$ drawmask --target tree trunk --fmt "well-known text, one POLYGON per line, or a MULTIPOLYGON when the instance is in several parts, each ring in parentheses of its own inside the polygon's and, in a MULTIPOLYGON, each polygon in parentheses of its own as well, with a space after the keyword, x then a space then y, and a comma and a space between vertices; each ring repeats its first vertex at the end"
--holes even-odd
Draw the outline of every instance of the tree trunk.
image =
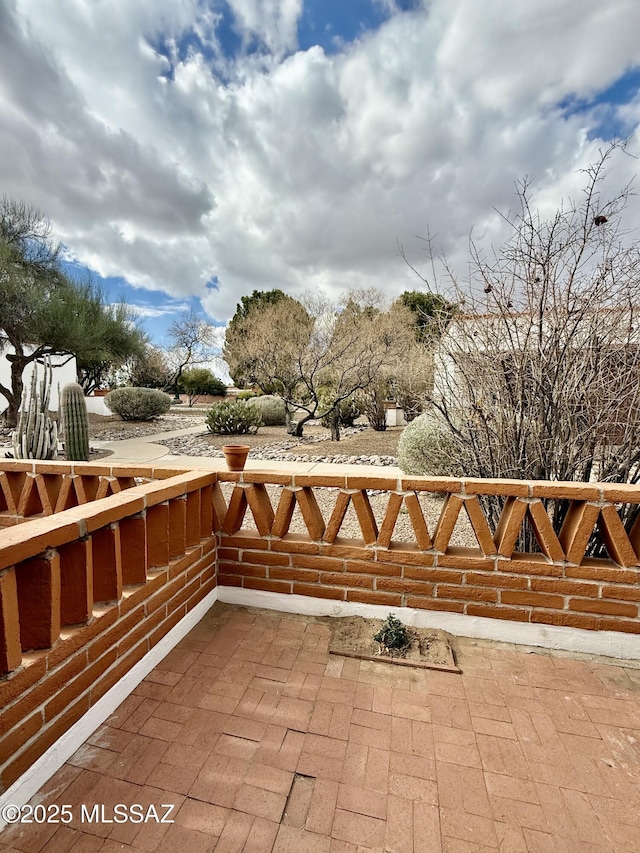
POLYGON ((287 430, 288 434, 289 434, 295 437, 302 437, 304 427, 307 422, 312 419, 313 415, 310 413, 303 418, 297 421, 290 420, 290 425, 287 430))
POLYGON ((6 426, 14 429, 18 423, 18 418, 23 392, 23 372, 29 360, 19 357, 13 356, 9 358, 11 366, 11 394, 5 396, 8 402, 8 407, 4 414, 6 426))
POLYGON ((337 407, 331 415, 330 426, 331 440, 336 442, 340 441, 340 413, 337 407))

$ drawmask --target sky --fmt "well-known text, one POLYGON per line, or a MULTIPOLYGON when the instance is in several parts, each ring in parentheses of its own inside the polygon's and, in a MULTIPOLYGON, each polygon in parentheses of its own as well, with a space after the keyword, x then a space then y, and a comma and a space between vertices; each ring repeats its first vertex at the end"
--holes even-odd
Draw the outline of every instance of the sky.
MULTIPOLYGON (((310 0, 0 0, 0 194, 26 201, 49 216, 72 272, 90 271, 112 301, 124 300, 138 309, 154 342, 166 345, 168 325, 191 308, 219 326, 229 320, 241 295, 277 287, 296 297, 311 291, 336 299, 350 288, 380 288, 389 298, 422 285, 399 255, 401 245, 414 265, 428 273, 422 238, 428 234, 463 274, 471 231, 480 245, 498 245, 505 234, 501 213, 514 208, 516 182, 527 176, 543 213, 553 211, 563 198, 579 195, 585 169, 614 138, 627 138, 629 155, 616 156, 608 169, 614 191, 637 174, 640 154, 640 3, 636 0, 310 0)), ((640 225, 640 206, 634 198, 627 212, 629 227, 640 225)))

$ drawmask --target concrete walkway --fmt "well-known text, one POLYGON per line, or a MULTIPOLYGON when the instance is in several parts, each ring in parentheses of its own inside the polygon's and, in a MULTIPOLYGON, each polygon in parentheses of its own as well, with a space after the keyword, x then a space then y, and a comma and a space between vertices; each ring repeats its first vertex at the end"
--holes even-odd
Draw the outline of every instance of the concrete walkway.
POLYGON ((71 824, 14 824, 0 834, 0 853, 81 853, 132 851, 179 853, 384 853, 636 853, 640 848, 640 671, 625 665, 472 640, 458 640, 459 674, 414 669, 329 655, 329 621, 216 604, 186 638, 164 659, 41 790, 32 803, 68 805, 71 824), (135 804, 147 815, 150 804, 174 823, 113 821, 114 804, 135 804), (104 809, 95 822, 82 821, 82 808, 91 815, 95 805, 104 809))
MULTIPOLYGON (((204 457, 172 454, 163 444, 165 440, 202 433, 202 427, 198 426, 136 438, 113 441, 92 441, 91 446, 97 449, 110 451, 112 455, 102 460, 106 463, 141 464, 161 461, 169 466, 217 470, 226 470, 225 460, 221 457, 204 457)), ((246 470, 272 470, 293 473, 299 472, 319 474, 326 473, 335 474, 335 463, 312 461, 285 461, 252 459, 250 453, 246 465, 246 470)), ((341 463, 341 473, 349 474, 399 477, 402 473, 398 467, 390 466, 353 465, 341 463)), ((242 443, 242 437, 230 437, 229 443, 242 443)))

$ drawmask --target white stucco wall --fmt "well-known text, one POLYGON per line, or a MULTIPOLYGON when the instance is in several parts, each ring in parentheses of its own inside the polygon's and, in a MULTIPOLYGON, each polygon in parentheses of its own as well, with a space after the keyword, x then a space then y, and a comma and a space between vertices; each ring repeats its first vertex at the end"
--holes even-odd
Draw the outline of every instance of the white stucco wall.
MULTIPOLYGON (((52 385, 50 403, 50 411, 58 411, 58 393, 67 383, 77 382, 76 359, 72 356, 52 356, 52 385)), ((0 353, 0 383, 8 387, 11 387, 11 380, 10 363, 7 358, 7 353, 13 352, 11 348, 7 348, 0 353)), ((43 377, 43 365, 33 362, 27 366, 23 374, 24 387, 29 390, 34 367, 37 371, 38 379, 43 377)), ((8 403, 4 396, 0 395, 0 413, 7 409, 8 403)))

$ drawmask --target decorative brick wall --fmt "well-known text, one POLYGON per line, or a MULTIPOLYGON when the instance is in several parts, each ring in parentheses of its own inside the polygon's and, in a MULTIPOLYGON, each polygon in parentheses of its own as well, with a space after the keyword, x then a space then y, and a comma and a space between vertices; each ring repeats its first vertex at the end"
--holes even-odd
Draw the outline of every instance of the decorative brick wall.
POLYGON ((142 483, 165 478, 184 471, 180 469, 155 468, 139 465, 128 466, 118 465, 20 460, 11 461, 3 459, 0 463, 0 528, 14 525, 34 518, 45 517, 119 493, 142 483))
POLYGON ((272 472, 216 473, 176 469, 51 463, 0 462, 0 515, 5 519, 0 534, 0 791, 12 783, 201 600, 219 584, 341 601, 380 604, 531 623, 640 634, 640 520, 625 530, 620 509, 639 507, 640 488, 621 485, 327 475, 291 475, 272 472), (445 494, 437 524, 428 524, 419 497, 431 494, 445 494), (477 548, 463 548, 450 544, 461 515, 477 540, 477 548), (570 506, 561 530, 554 530, 546 502, 565 499, 570 506), (518 535, 525 523, 537 542, 535 553, 517 552, 518 535), (491 530, 482 507, 485 500, 499 501, 502 514, 495 530, 491 530), (411 521, 411 542, 396 537, 396 525, 401 512, 411 521), (595 535, 609 556, 598 559, 586 556, 587 545, 595 535), (343 529, 349 512, 358 520, 359 538, 344 538, 343 529), (321 512, 316 494, 330 488, 330 512, 321 512), (383 496, 384 511, 376 517, 369 498, 372 491, 383 496), (302 532, 290 532, 295 513, 302 519, 302 532))
MULTIPOLYGON (((216 474, 165 469, 157 472, 167 478, 142 484, 133 482, 126 491, 0 531, 0 672, 5 674, 0 686, 0 790, 5 790, 173 627, 216 586, 216 544, 212 529, 212 487, 216 474)), ((99 476, 85 471, 82 478, 99 476)))
POLYGON ((640 521, 627 533, 619 517, 619 505, 640 503, 640 489, 633 486, 434 478, 351 477, 304 475, 290 476, 248 472, 240 474, 219 474, 219 480, 236 483, 227 508, 218 485, 213 491, 221 526, 218 573, 219 584, 347 601, 417 608, 523 622, 640 634, 638 603, 640 599, 640 521), (437 525, 429 531, 418 499, 424 492, 447 494, 437 525), (477 549, 449 545, 459 514, 466 514, 478 542, 477 549), (567 498, 571 505, 561 530, 554 531, 544 501, 567 498), (496 531, 489 529, 479 496, 501 500, 503 510, 496 531), (394 528, 401 509, 408 513, 416 539, 411 543, 393 541, 394 528), (350 503, 354 507, 362 535, 359 539, 341 539, 340 530, 350 503), (515 549, 525 518, 540 547, 537 553, 519 553, 515 549), (316 490, 329 486, 336 490, 331 516, 324 518, 317 504, 316 490), (373 489, 387 493, 386 513, 379 523, 374 517, 367 491, 373 489), (584 554, 593 532, 605 546, 609 558, 591 558, 584 554), (288 533, 296 503, 308 531, 304 534, 288 533), (269 483, 283 486, 277 506, 272 506, 266 487, 269 483), (257 529, 248 530, 245 519, 252 516, 257 529))

